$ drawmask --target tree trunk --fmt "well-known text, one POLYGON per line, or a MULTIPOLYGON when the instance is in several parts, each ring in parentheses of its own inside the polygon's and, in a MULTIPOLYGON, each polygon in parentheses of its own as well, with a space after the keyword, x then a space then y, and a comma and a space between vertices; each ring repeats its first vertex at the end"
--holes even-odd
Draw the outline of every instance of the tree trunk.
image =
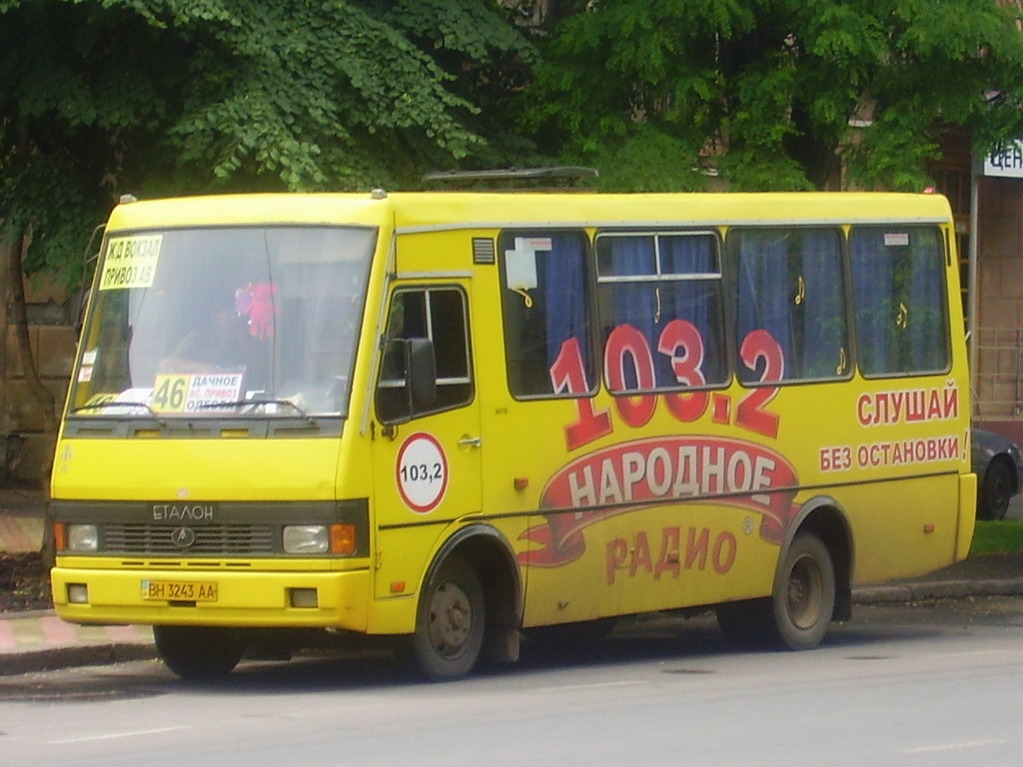
POLYGON ((22 264, 22 254, 26 239, 22 236, 15 242, 8 260, 8 279, 9 287, 8 310, 14 326, 16 343, 28 387, 40 406, 42 413, 44 431, 48 434, 56 434, 57 428, 56 403, 52 393, 46 388, 38 374, 32 352, 30 343, 22 264))
POLYGON ((39 468, 39 479, 46 503, 46 510, 41 554, 45 564, 52 565, 54 558, 53 528, 50 517, 49 496, 50 478, 53 462, 53 454, 58 426, 55 398, 42 381, 37 370, 30 342, 22 263, 22 257, 25 246, 25 238, 23 233, 13 244, 7 257, 8 281, 7 311, 14 329, 16 344, 27 386, 39 405, 42 413, 43 427, 48 449, 43 450, 43 461, 39 468))

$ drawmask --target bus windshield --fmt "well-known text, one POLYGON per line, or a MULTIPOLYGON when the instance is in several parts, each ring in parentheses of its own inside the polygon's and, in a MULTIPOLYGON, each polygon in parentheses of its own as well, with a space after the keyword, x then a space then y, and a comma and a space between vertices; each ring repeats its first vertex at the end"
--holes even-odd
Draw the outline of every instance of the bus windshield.
POLYGON ((262 417, 272 415, 346 416, 351 378, 376 231, 369 228, 309 226, 174 229, 114 234, 108 238, 91 304, 68 410, 75 417, 116 416, 262 417))

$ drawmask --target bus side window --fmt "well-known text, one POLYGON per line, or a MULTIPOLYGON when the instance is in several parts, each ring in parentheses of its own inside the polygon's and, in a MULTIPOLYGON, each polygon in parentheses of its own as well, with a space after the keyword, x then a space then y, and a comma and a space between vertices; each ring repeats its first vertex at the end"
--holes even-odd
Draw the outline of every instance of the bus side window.
MULTIPOLYGON (((852 374, 846 317, 841 231, 837 228, 767 227, 731 229, 728 238, 737 266, 736 315, 736 349, 741 349, 746 338, 756 331, 766 331, 777 343, 782 355, 780 369, 774 373, 782 381, 842 379, 852 374)), ((766 372, 739 361, 739 379, 746 384, 760 382, 766 372)))
POLYGON ((944 244, 939 228, 931 226, 854 226, 849 235, 860 370, 866 376, 886 376, 944 372, 950 364, 946 291, 944 276, 944 244))
POLYGON ((670 390, 723 385, 728 379, 722 294, 723 282, 716 235, 707 231, 673 232, 625 232, 602 229, 596 238, 598 305, 608 390, 615 394, 646 390, 670 390), (624 330, 630 346, 631 363, 622 363, 622 342, 612 338, 612 333, 621 338, 624 330), (646 359, 636 359, 637 352, 646 359))
POLYGON ((459 288, 399 289, 393 295, 389 311, 376 396, 376 410, 381 423, 402 421, 430 412, 442 411, 468 404, 473 398, 466 305, 465 296, 459 288), (406 344, 401 342, 410 339, 431 339, 434 350, 437 376, 436 395, 431 405, 420 410, 412 411, 406 388, 406 344))
POLYGON ((589 248, 587 235, 581 230, 507 230, 501 233, 498 243, 501 267, 501 293, 508 388, 514 397, 580 396, 592 393, 597 383, 596 356, 592 350, 590 327, 591 302, 588 269, 589 248), (576 381, 555 392, 552 369, 566 344, 574 340, 582 357, 582 381, 576 381))

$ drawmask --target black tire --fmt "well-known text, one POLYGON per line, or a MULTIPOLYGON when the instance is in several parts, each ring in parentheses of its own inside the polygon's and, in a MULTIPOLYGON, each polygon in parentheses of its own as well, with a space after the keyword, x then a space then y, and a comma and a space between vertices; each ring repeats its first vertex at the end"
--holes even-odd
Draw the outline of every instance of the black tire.
POLYGON ((232 671, 241 659, 246 645, 239 630, 218 627, 164 626, 154 626, 153 630, 156 647, 161 658, 167 667, 180 678, 188 680, 210 680, 224 677, 232 671))
POLYGON ((833 562, 827 548, 818 536, 804 531, 796 535, 788 549, 777 574, 771 600, 771 638, 783 647, 793 650, 810 649, 819 645, 828 629, 833 615, 836 598, 836 586, 833 562))
POLYGON ((483 642, 486 617, 482 586, 475 570, 461 559, 454 557, 446 560, 435 570, 421 596, 418 609, 416 630, 411 642, 413 656, 419 668, 428 679, 435 681, 449 681, 465 677, 477 663, 483 642))
POLYGON ((981 519, 988 520, 999 520, 1005 518, 1015 487, 1015 479, 1013 471, 1004 461, 995 459, 988 467, 984 476, 979 496, 977 517, 981 519))

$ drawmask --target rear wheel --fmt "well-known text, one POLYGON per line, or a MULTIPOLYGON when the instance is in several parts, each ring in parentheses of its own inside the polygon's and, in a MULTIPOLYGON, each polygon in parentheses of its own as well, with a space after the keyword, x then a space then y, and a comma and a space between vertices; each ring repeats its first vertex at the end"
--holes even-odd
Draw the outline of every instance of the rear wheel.
POLYGON ((413 655, 421 671, 430 679, 436 681, 454 680, 466 676, 476 664, 482 647, 485 623, 485 605, 480 580, 475 570, 460 558, 450 558, 442 563, 433 574, 422 595, 418 610, 416 630, 412 638, 413 655))
POLYGON ((803 532, 796 535, 789 548, 777 577, 771 600, 773 632, 782 645, 793 650, 809 649, 818 646, 828 629, 832 618, 836 597, 834 566, 826 546, 817 535, 803 532))
POLYGON ((716 608, 717 621, 724 636, 730 640, 752 645, 766 645, 796 650, 814 648, 821 642, 831 622, 836 598, 834 567, 828 550, 819 537, 811 533, 800 533, 794 539, 779 570, 771 597, 724 604, 716 608))
POLYGON ((234 629, 218 627, 164 626, 154 626, 153 630, 156 647, 162 660, 169 669, 183 679, 194 680, 213 679, 223 677, 230 673, 241 659, 246 644, 239 631, 234 629))

